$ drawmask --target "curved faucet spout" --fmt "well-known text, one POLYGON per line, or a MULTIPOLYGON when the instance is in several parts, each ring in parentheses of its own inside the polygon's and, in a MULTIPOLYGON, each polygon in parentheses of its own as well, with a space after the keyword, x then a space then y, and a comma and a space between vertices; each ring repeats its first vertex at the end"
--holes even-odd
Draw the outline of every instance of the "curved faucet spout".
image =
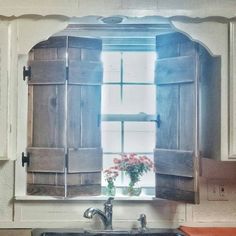
POLYGON ((99 209, 95 208, 88 208, 84 213, 84 217, 87 218, 91 219, 91 217, 92 219, 94 215, 98 215, 101 219, 104 225, 105 229, 112 229, 111 223, 109 218, 108 218, 106 214, 99 209))
POLYGON ((111 201, 115 198, 110 197, 104 204, 104 212, 96 208, 92 208, 92 207, 87 209, 84 213, 84 217, 87 218, 91 219, 94 215, 98 215, 101 219, 104 225, 104 228, 107 230, 112 230, 112 203, 111 201))

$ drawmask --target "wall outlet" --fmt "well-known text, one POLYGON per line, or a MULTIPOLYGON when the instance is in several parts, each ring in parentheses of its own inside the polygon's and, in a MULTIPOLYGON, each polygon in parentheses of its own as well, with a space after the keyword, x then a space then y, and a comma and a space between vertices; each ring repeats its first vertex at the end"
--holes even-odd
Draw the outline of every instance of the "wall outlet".
POLYGON ((207 183, 207 197, 209 201, 228 201, 229 199, 227 188, 227 186, 222 180, 218 180, 214 179, 215 180, 209 179, 207 183))

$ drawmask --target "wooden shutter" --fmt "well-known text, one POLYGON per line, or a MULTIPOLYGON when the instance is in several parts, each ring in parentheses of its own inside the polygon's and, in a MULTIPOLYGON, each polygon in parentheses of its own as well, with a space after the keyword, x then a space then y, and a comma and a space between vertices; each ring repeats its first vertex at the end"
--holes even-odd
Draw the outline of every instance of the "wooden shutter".
POLYGON ((156 169, 156 197, 165 199, 195 203, 199 202, 198 191, 198 163, 199 159, 197 150, 198 142, 197 138, 198 134, 197 122, 198 110, 197 106, 198 94, 198 46, 183 34, 179 33, 172 33, 170 34, 157 36, 156 41, 156 45, 158 57, 156 65, 155 79, 157 87, 157 112, 161 121, 157 123, 156 148, 154 152, 154 156, 156 169))
POLYGON ((27 170, 27 193, 31 195, 42 195, 65 196, 65 116, 65 104, 66 88, 65 84, 66 78, 66 37, 61 37, 53 38, 38 44, 31 50, 30 55, 29 66, 31 66, 32 74, 31 78, 28 83, 28 146, 27 151, 30 155, 30 164, 27 170))
POLYGON ((101 137, 101 122, 100 118, 101 108, 101 86, 103 73, 102 66, 100 59, 102 47, 102 42, 98 39, 71 37, 69 37, 68 42, 69 73, 68 80, 68 117, 67 121, 68 159, 67 188, 67 195, 70 196, 93 195, 101 195, 101 180, 102 160, 101 137))

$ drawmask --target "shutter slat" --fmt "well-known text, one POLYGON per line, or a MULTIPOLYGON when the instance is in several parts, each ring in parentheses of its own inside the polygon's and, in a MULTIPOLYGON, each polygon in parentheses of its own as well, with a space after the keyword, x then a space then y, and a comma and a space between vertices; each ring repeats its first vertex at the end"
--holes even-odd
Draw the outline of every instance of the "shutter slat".
POLYGON ((100 195, 101 193, 101 171, 97 172, 79 173, 69 173, 67 176, 67 182, 68 186, 67 189, 68 197, 83 196, 89 196, 89 195, 93 196, 100 195))
POLYGON ((157 60, 156 69, 156 75, 155 79, 157 85, 164 85, 174 83, 190 83, 194 82, 195 75, 196 61, 195 56, 180 56, 182 57, 171 58, 161 59, 157 60))
POLYGON ((69 63, 69 83, 72 84, 101 84, 102 78, 102 65, 100 62, 84 61, 80 61, 70 60, 69 63))
POLYGON ((38 49, 34 48, 33 51, 33 59, 36 60, 46 60, 44 61, 53 60, 57 60, 58 54, 58 49, 56 48, 40 48, 38 49))
POLYGON ((34 85, 32 89, 29 85, 29 100, 31 105, 30 109, 33 114, 28 116, 33 116, 33 120, 29 125, 29 132, 31 129, 32 135, 32 146, 39 147, 64 147, 65 124, 64 126, 65 118, 65 85, 44 85, 38 86, 34 85), (32 105, 32 100, 33 102, 33 108, 32 105))
POLYGON ((85 148, 89 148, 91 147, 95 148, 97 147, 101 147, 101 127, 100 123, 101 123, 100 117, 101 111, 101 86, 82 86, 81 91, 82 110, 81 115, 81 147, 85 148))
POLYGON ((196 120, 196 113, 195 98, 194 91, 195 87, 194 84, 185 84, 179 86, 179 108, 180 110, 179 115, 180 113, 179 120, 179 127, 181 132, 179 134, 179 149, 184 150, 194 150, 194 148, 196 137, 195 138, 196 132, 196 128, 195 124, 196 120))
POLYGON ((160 87, 162 88, 158 89, 157 87, 157 111, 160 116, 161 124, 160 122, 160 127, 157 127, 156 133, 157 131, 156 146, 157 148, 166 149, 177 149, 178 147, 178 115, 179 117, 178 103, 175 101, 178 101, 179 97, 179 90, 177 85, 173 85, 171 86, 160 87))
POLYGON ((158 179, 157 183, 157 187, 168 188, 172 188, 184 191, 185 190, 191 192, 195 191, 194 190, 193 177, 185 177, 170 175, 156 174, 156 179, 158 179))
POLYGON ((61 184, 58 181, 58 176, 61 175, 65 178, 64 174, 59 174, 43 173, 28 173, 28 176, 27 183, 32 184, 47 185, 63 185, 65 184, 61 182, 61 184))
POLYGON ((48 196, 57 196, 64 197, 65 195, 65 187, 63 186, 44 185, 33 184, 27 184, 27 194, 31 195, 48 196))
POLYGON ((68 186, 67 189, 67 196, 69 197, 86 196, 96 196, 101 195, 101 184, 87 185, 87 184, 85 185, 77 185, 68 186))
POLYGON ((66 75, 66 64, 65 60, 51 60, 53 61, 47 60, 43 60, 41 61, 30 61, 29 63, 31 67, 31 78, 28 82, 28 84, 63 84, 65 83, 66 75))
POLYGON ((101 172, 88 172, 86 173, 72 173, 67 176, 67 181, 68 185, 88 185, 97 184, 101 184, 101 172))
POLYGON ((196 202, 198 197, 197 196, 196 191, 194 188, 194 180, 193 178, 189 178, 176 176, 170 176, 166 175, 156 174, 156 197, 161 198, 163 198, 176 201, 181 201, 190 203, 194 203, 196 202))
POLYGON ((82 132, 81 125, 81 115, 82 111, 81 104, 82 106, 81 95, 81 86, 68 85, 68 107, 67 105, 68 113, 68 122, 67 120, 68 138, 67 136, 68 147, 72 147, 76 148, 77 147, 81 147, 81 130, 82 132))
POLYGON ((97 50, 101 52, 102 48, 102 41, 101 39, 93 38, 89 38, 77 37, 69 36, 68 39, 68 47, 71 48, 79 48, 86 49, 97 50))
POLYGON ((29 152, 30 156, 30 164, 28 168, 28 171, 33 172, 58 172, 62 173, 64 172, 65 164, 65 149, 63 148, 38 148, 34 147, 30 148, 31 147, 27 148, 27 152, 29 152))
POLYGON ((174 150, 166 149, 168 150, 155 149, 154 153, 154 157, 156 168, 156 173, 160 174, 173 175, 185 177, 193 177, 193 152, 191 151, 174 150))
POLYGON ((78 149, 69 149, 68 158, 68 173, 79 172, 94 172, 101 171, 102 169, 102 149, 100 148, 82 148, 78 149))

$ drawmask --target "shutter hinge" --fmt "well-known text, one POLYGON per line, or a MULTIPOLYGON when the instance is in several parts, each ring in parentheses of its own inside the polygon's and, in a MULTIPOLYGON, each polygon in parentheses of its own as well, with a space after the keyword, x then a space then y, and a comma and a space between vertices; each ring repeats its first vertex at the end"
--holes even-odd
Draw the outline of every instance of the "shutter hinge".
POLYGON ((160 117, 160 113, 159 115, 158 113, 156 122, 157 124, 157 128, 160 128, 161 121, 160 117))
POLYGON ((24 66, 23 69, 23 78, 24 82, 26 79, 29 80, 31 79, 31 67, 29 66, 24 66))
POLYGON ((68 170, 68 153, 66 153, 65 156, 65 166, 68 170))
POLYGON ((27 153, 26 157, 23 151, 22 153, 22 166, 23 168, 26 162, 27 166, 28 167, 29 167, 30 161, 30 155, 31 154, 27 153))
POLYGON ((156 120, 150 120, 156 122, 157 126, 157 128, 160 128, 161 123, 160 114, 158 114, 156 118, 156 120))
POLYGON ((69 74, 69 67, 67 65, 66 70, 66 79, 68 82, 69 74))
POLYGON ((97 126, 100 127, 101 123, 101 115, 99 114, 97 118, 97 126))

